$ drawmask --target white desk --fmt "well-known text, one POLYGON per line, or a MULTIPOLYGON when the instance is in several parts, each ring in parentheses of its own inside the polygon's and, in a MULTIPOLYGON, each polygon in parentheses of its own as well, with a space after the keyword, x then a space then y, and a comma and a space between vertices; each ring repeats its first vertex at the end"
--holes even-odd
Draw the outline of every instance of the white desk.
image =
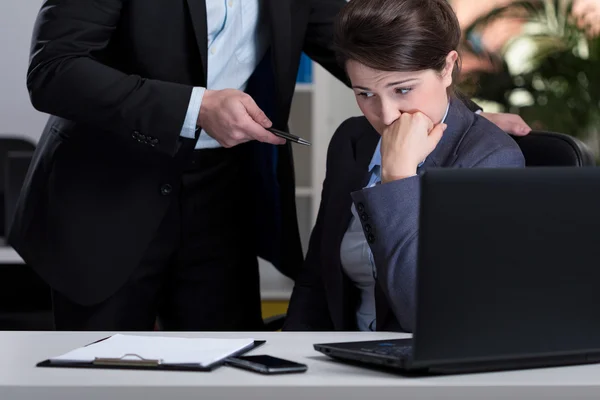
MULTIPOLYGON (((382 399, 406 400, 419 399, 600 399, 600 365, 594 365, 436 377, 410 378, 346 365, 332 361, 313 350, 312 344, 318 342, 379 339, 403 337, 398 334, 370 333, 295 333, 220 334, 224 337, 250 337, 267 340, 267 344, 254 351, 258 354, 265 353, 306 363, 310 367, 305 374, 267 376, 223 366, 212 372, 177 372, 36 368, 35 363, 107 336, 103 333, 18 332, 0 332, 0 399, 5 400, 126 399, 130 400, 229 399, 365 399, 369 400, 382 399)), ((215 336, 210 334, 176 334, 180 336, 215 336)))

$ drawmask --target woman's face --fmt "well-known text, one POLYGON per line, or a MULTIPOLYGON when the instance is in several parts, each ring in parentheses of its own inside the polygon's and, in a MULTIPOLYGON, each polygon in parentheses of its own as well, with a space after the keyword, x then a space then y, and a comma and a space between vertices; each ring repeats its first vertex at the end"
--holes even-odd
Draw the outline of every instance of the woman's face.
POLYGON ((446 58, 446 66, 441 73, 433 70, 427 70, 411 72, 392 72, 375 70, 352 60, 348 61, 346 67, 360 109, 371 124, 380 135, 385 128, 397 120, 402 113, 413 113, 419 111, 425 114, 436 124, 441 122, 445 114, 448 102, 447 88, 452 84, 452 72, 458 55, 456 51, 452 51, 446 58))

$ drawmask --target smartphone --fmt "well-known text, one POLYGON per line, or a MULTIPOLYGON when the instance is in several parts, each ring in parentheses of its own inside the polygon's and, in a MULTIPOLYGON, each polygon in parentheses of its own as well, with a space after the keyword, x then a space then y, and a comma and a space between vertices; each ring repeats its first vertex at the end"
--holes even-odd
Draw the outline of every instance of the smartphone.
POLYGON ((263 374, 273 374, 294 373, 305 372, 307 369, 307 365, 267 355, 252 355, 248 356, 232 357, 227 359, 226 363, 231 366, 249 370, 263 374))

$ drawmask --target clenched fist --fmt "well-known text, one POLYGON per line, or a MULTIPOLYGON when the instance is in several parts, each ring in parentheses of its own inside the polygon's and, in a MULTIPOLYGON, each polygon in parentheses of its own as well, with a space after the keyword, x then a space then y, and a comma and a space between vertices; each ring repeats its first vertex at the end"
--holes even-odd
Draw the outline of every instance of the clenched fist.
POLYGON ((415 175, 418 166, 435 148, 442 137, 446 124, 440 124, 434 125, 430 118, 420 112, 413 113, 402 113, 400 117, 383 131, 381 145, 382 167, 382 183, 406 178, 415 175))

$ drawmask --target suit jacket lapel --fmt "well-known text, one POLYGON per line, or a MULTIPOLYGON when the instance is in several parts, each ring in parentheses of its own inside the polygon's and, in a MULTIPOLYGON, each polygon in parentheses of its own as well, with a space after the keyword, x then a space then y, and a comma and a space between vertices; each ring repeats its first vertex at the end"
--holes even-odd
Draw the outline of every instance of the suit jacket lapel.
POLYGON ((295 77, 291 75, 291 45, 292 41, 291 28, 292 24, 291 11, 291 0, 264 0, 264 6, 266 9, 270 27, 270 33, 271 47, 274 64, 274 71, 277 79, 276 84, 276 98, 283 99, 282 90, 291 83, 295 81, 295 77))
MULTIPOLYGON (((291 58, 291 28, 292 24, 291 11, 291 0, 265 0, 264 6, 269 19, 271 32, 270 38, 271 40, 275 74, 277 78, 276 86, 277 94, 277 98, 282 98, 280 91, 294 81, 294 77, 290 76, 292 69, 290 64, 291 58)), ((206 4, 205 0, 187 0, 188 6, 196 40, 200 55, 204 80, 203 84, 206 84, 208 64, 207 63, 208 56, 207 41, 207 21, 206 4)))
POLYGON ((352 204, 351 193, 355 191, 360 190, 366 186, 370 178, 371 174, 368 169, 371 159, 379 141, 380 137, 374 129, 365 132, 355 141, 353 150, 354 156, 354 162, 350 170, 344 183, 344 187, 341 193, 343 197, 343 206, 339 209, 343 214, 344 222, 337 233, 336 237, 338 241, 335 248, 340 249, 341 241, 351 219, 351 208, 352 204))
POLYGON ((200 53, 200 57, 202 64, 203 80, 202 84, 206 86, 207 77, 208 39, 208 35, 206 3, 205 0, 187 0, 188 6, 198 48, 200 53))
POLYGON ((457 151, 459 146, 465 135, 475 121, 475 114, 469 109, 458 99, 453 97, 450 101, 450 106, 446 122, 448 127, 441 140, 431 154, 427 158, 425 162, 419 170, 419 172, 423 171, 429 167, 443 167, 451 165, 457 156, 457 151))
POLYGON ((327 215, 324 226, 329 227, 323 236, 323 248, 326 259, 324 263, 329 271, 323 275, 327 289, 328 301, 332 309, 331 315, 333 316, 335 329, 353 329, 348 317, 355 310, 348 304, 350 297, 348 293, 343 293, 345 280, 342 271, 340 256, 341 243, 351 218, 351 208, 352 204, 351 193, 364 187, 368 182, 370 175, 368 169, 369 164, 380 137, 373 129, 362 133, 352 144, 353 148, 346 150, 344 158, 348 161, 348 173, 337 182, 332 182, 335 188, 327 205, 327 215))

